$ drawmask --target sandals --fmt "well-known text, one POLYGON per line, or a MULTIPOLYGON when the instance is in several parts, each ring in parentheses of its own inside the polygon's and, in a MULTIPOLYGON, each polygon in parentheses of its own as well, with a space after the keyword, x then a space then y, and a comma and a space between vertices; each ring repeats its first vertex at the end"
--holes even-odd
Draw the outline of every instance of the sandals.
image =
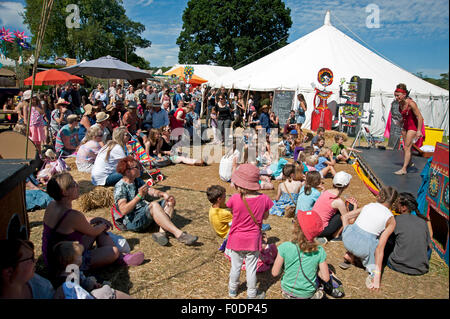
POLYGON ((332 297, 337 298, 341 298, 345 296, 345 294, 342 288, 343 287, 339 287, 337 288, 333 288, 331 294, 332 297))
POLYGON ((399 170, 393 173, 396 175, 406 175, 407 173, 401 170, 399 170))

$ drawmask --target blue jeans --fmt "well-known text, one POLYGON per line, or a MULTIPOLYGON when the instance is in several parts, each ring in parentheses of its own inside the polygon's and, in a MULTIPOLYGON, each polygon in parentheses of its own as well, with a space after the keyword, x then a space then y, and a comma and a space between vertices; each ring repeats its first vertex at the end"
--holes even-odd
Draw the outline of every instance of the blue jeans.
POLYGON ((105 186, 113 186, 122 179, 123 175, 119 173, 114 173, 110 175, 106 179, 104 187, 105 186))

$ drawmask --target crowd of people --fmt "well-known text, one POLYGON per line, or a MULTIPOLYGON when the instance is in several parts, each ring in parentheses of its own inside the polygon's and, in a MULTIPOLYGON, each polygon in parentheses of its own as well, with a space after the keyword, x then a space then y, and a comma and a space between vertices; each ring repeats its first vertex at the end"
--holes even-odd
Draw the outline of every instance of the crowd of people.
POLYGON ((0 298, 80 298, 79 292, 68 281, 68 266, 76 266, 85 298, 131 298, 126 294, 116 290, 108 283, 98 284, 96 279, 84 276, 83 272, 113 264, 133 267, 143 263, 143 252, 121 252, 108 232, 114 227, 124 231, 145 232, 155 223, 160 229, 151 236, 161 246, 169 245, 169 234, 185 245, 195 245, 198 237, 181 230, 172 222, 176 201, 175 196, 149 186, 142 178, 143 164, 130 145, 131 140, 139 142, 151 160, 181 164, 203 166, 206 161, 192 159, 173 147, 183 133, 192 138, 201 125, 200 118, 206 116, 206 128, 213 128, 212 144, 225 144, 227 129, 250 128, 267 132, 263 138, 243 134, 240 144, 234 141, 231 151, 223 157, 219 167, 219 176, 237 191, 227 201, 225 187, 210 184, 205 193, 212 206, 209 212, 209 223, 223 242, 220 248, 231 262, 228 289, 229 297, 237 297, 241 269, 246 269, 248 298, 265 298, 265 292, 257 290, 256 272, 270 270, 275 278, 282 273, 281 288, 283 296, 290 299, 322 298, 326 294, 339 298, 345 296, 342 287, 328 267, 324 245, 330 242, 342 241, 347 251, 340 266, 343 270, 355 266, 364 267, 368 273, 368 289, 380 289, 383 265, 400 272, 417 275, 427 273, 430 254, 430 225, 417 211, 417 203, 413 195, 399 192, 391 187, 381 190, 374 203, 359 207, 356 199, 346 194, 352 175, 336 169, 336 163, 353 163, 348 152, 357 150, 345 146, 343 135, 336 135, 331 147, 326 147, 325 130, 321 127, 313 134, 305 134, 302 128, 307 107, 304 97, 299 93, 296 105, 286 123, 281 123, 271 109, 273 94, 257 100, 251 95, 224 89, 186 88, 181 85, 157 87, 143 83, 125 88, 113 81, 107 90, 100 84, 88 94, 83 87, 69 83, 47 94, 32 95, 30 91, 24 91, 17 106, 9 101, 7 107, 17 110, 17 131, 23 132, 29 120, 30 137, 44 159, 51 163, 69 156, 75 157, 78 171, 90 174, 92 185, 114 187, 114 200, 112 222, 100 217, 86 218, 83 213, 72 208, 72 203, 79 198, 79 186, 68 170, 53 171, 35 185, 44 187, 53 200, 46 208, 43 221, 42 252, 50 281, 34 273, 35 255, 33 243, 21 240, 7 240, 0 243, 7 256, 1 259, 0 298), (271 227, 263 222, 270 215, 292 218, 292 240, 278 246, 268 243, 266 232, 271 227), (275 127, 279 131, 278 156, 269 146, 275 127), (276 197, 272 199, 259 190, 274 189, 273 180, 279 181, 276 197), (249 149, 259 142, 265 145, 255 158, 249 155, 249 149), (332 187, 326 190, 322 184, 325 178, 332 178, 332 187))

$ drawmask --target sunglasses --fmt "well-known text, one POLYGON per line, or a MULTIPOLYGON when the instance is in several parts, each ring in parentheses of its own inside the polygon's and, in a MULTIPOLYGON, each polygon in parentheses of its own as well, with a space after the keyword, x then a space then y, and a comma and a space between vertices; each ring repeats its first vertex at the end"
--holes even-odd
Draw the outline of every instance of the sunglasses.
POLYGON ((18 261, 17 260, 17 264, 21 263, 22 262, 29 261, 27 260, 32 260, 33 263, 36 262, 34 251, 32 255, 33 256, 23 259, 22 259, 18 261))

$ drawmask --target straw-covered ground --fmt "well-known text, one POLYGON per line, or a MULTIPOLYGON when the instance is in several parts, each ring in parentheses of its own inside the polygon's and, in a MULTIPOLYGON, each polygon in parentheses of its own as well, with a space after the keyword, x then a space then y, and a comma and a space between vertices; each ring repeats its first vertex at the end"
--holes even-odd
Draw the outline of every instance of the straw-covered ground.
MULTIPOLYGON (((128 268, 113 265, 93 273, 101 280, 111 281, 113 287, 128 293, 135 298, 191 298, 196 299, 213 298, 228 298, 228 291, 227 287, 230 263, 218 249, 222 240, 213 232, 208 219, 209 203, 206 196, 207 187, 214 184, 223 185, 227 190, 227 198, 235 191, 226 183, 220 180, 218 174, 219 164, 215 163, 205 167, 196 167, 180 164, 166 167, 161 169, 166 179, 154 186, 176 196, 176 215, 173 222, 183 230, 200 237, 196 246, 187 247, 171 237, 169 246, 162 247, 152 240, 151 233, 158 228, 151 229, 149 233, 139 233, 112 231, 126 237, 133 251, 144 251, 146 261, 140 266, 128 268)), ((338 277, 342 280, 347 298, 354 299, 376 298, 425 299, 449 298, 449 269, 434 251, 432 255, 429 272, 422 276, 410 276, 395 272, 386 267, 383 274, 381 291, 375 292, 369 291, 365 284, 367 274, 363 269, 353 267, 343 272, 338 266, 345 251, 342 242, 332 242, 325 245, 328 263, 335 269, 338 277)), ((292 220, 284 217, 271 216, 264 222, 270 224, 271 228, 268 232, 269 241, 278 245, 291 239, 292 220)), ((353 195, 361 205, 374 201, 374 197, 358 177, 351 166, 347 164, 337 164, 337 170, 343 170, 353 175, 350 185, 344 195, 353 195)), ((260 289, 266 290, 266 298, 273 299, 281 298, 280 277, 274 278, 267 272, 258 274, 258 282, 260 289)), ((36 246, 36 254, 40 256, 44 209, 29 213, 32 240, 36 246)), ((76 171, 73 159, 68 159, 74 178, 79 182, 81 195, 91 192, 95 188, 90 182, 90 175, 76 171)), ((98 216, 111 220, 109 206, 82 212, 91 217, 98 216)), ((103 205, 108 205, 113 188, 106 188, 108 192, 99 192, 96 199, 103 205)), ((246 298, 245 270, 241 274, 241 286, 237 298, 246 298)), ((75 210, 86 206, 81 196, 74 204, 75 210)), ((274 199, 279 182, 274 182, 276 190, 262 191, 274 199)), ((45 275, 41 256, 37 264, 37 272, 45 275)), ((331 179, 326 178, 325 187, 331 187, 331 179)), ((332 143, 332 138, 327 138, 327 145, 332 143)))

